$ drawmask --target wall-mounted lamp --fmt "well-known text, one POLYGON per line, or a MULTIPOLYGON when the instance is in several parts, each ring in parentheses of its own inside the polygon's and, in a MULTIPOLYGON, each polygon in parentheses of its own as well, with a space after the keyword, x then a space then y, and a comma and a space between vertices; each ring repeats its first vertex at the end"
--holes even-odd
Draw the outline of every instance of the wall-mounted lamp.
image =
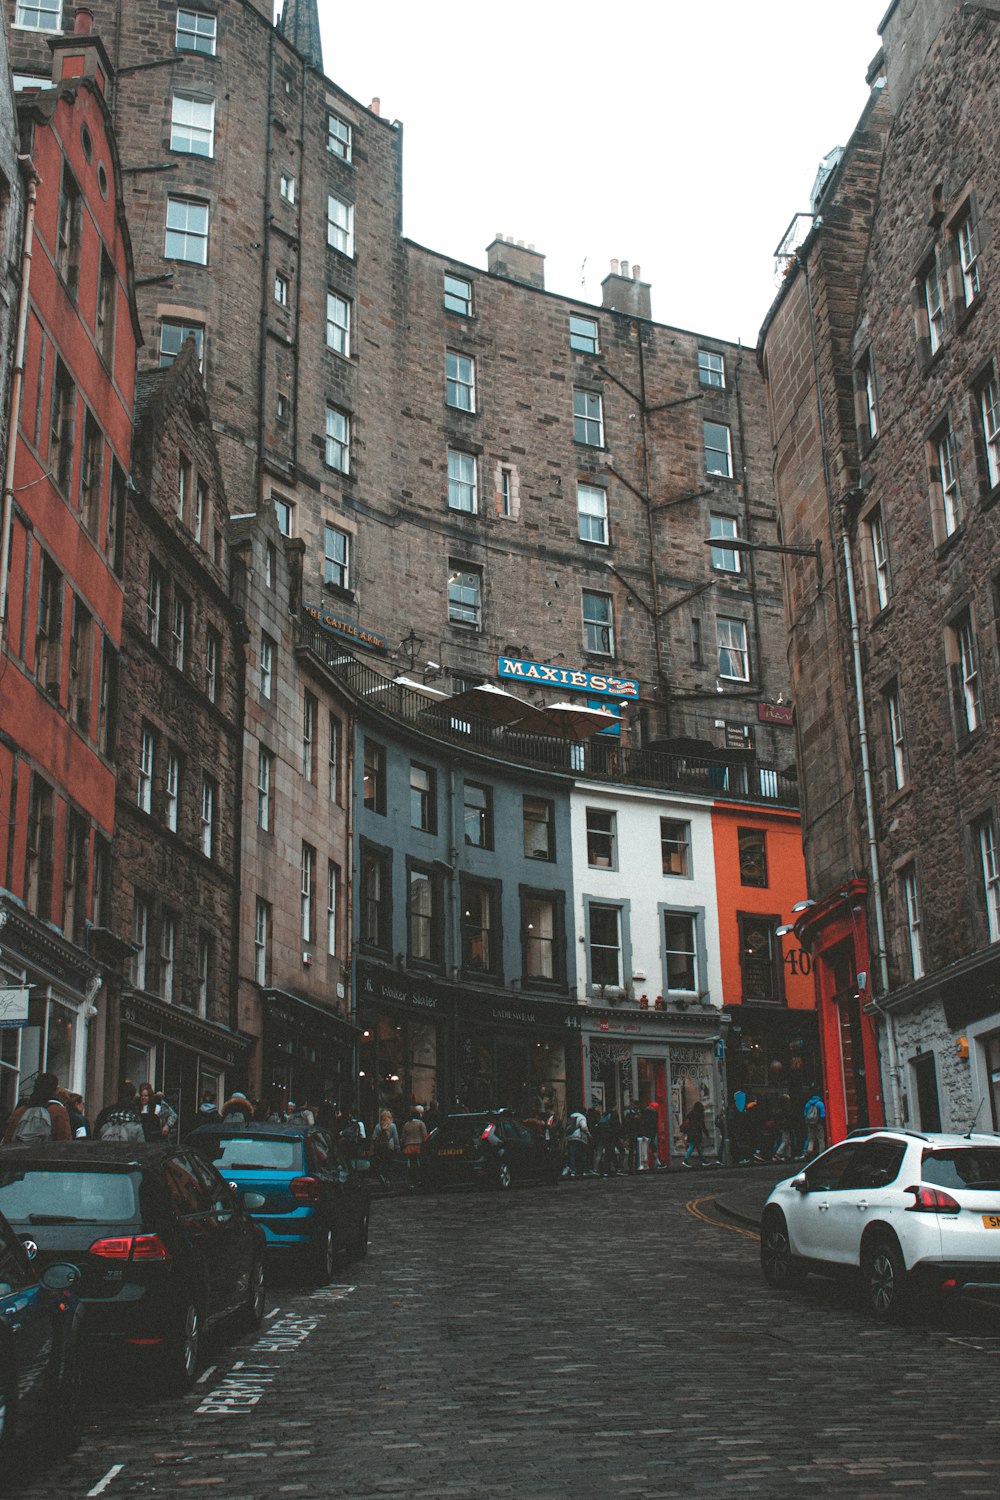
POLYGON ((806 898, 792 905, 792 912, 798 914, 816 905, 816 901, 811 898, 806 898))

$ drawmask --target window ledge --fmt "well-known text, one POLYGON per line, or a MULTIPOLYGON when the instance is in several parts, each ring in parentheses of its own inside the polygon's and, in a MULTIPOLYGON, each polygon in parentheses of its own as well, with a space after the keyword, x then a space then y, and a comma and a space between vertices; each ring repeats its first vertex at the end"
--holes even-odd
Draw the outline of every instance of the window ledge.
POLYGON ((912 782, 908 779, 902 786, 889 790, 886 799, 886 809, 895 809, 905 804, 912 797, 912 782))
POLYGON ((871 617, 870 623, 872 628, 881 627, 885 621, 892 618, 894 607, 894 601, 891 597, 887 604, 876 611, 871 617))
POLYGON ((964 334, 971 320, 985 300, 986 296, 985 291, 980 291, 971 303, 967 304, 958 314, 955 323, 955 331, 959 336, 964 334))
POLYGON ((964 536, 966 528, 964 517, 951 533, 935 546, 935 557, 939 560, 946 558, 964 536))
POLYGON ((961 734, 957 737, 956 746, 956 755, 963 756, 968 753, 986 737, 986 726, 985 721, 974 730, 966 734, 961 734))
POLYGON ((356 595, 354 590, 343 587, 335 583, 328 581, 324 581, 323 588, 324 592, 332 595, 337 598, 349 603, 355 602, 356 595))
POLYGON ((943 337, 936 350, 919 361, 920 371, 925 376, 929 376, 942 361, 947 345, 947 337, 943 337))
POLYGON ((991 489, 987 491, 982 495, 980 503, 982 511, 989 510, 1000 501, 1000 482, 991 489))

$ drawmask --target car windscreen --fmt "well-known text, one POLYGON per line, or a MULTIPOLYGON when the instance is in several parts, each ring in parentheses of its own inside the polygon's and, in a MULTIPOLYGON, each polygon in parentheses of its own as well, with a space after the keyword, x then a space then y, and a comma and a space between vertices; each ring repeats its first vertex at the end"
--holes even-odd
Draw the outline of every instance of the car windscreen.
POLYGON ((922 1178, 925 1183, 948 1189, 966 1189, 987 1191, 1000 1190, 1000 1146, 970 1146, 924 1151, 922 1166, 922 1178))
POLYGON ((253 1135, 194 1138, 191 1144, 221 1172, 251 1170, 296 1171, 301 1170, 303 1147, 302 1139, 295 1137, 278 1137, 270 1138, 253 1135))
POLYGON ((126 1223, 138 1217, 137 1192, 139 1178, 136 1173, 52 1167, 36 1168, 19 1165, 0 1167, 0 1211, 9 1220, 16 1223, 126 1223))

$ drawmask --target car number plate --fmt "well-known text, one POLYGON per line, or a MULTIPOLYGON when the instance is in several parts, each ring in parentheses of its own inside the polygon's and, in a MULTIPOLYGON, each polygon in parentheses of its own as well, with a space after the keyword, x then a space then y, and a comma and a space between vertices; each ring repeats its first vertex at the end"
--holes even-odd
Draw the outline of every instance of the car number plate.
POLYGON ((1000 1229, 1000 1213, 994 1213, 992 1214, 984 1214, 982 1217, 984 1227, 988 1229, 1000 1229))
POLYGON ((450 1157, 461 1156, 463 1153, 462 1148, 443 1148, 438 1151, 438 1157, 450 1157))

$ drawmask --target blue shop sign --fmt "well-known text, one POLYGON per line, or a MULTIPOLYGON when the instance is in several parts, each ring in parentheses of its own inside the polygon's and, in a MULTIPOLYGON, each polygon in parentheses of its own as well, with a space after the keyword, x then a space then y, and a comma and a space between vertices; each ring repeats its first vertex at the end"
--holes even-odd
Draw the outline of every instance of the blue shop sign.
POLYGON ((499 677, 526 683, 602 695, 608 697, 638 700, 639 696, 638 681, 620 678, 608 673, 591 673, 525 660, 500 656, 498 663, 499 677))

